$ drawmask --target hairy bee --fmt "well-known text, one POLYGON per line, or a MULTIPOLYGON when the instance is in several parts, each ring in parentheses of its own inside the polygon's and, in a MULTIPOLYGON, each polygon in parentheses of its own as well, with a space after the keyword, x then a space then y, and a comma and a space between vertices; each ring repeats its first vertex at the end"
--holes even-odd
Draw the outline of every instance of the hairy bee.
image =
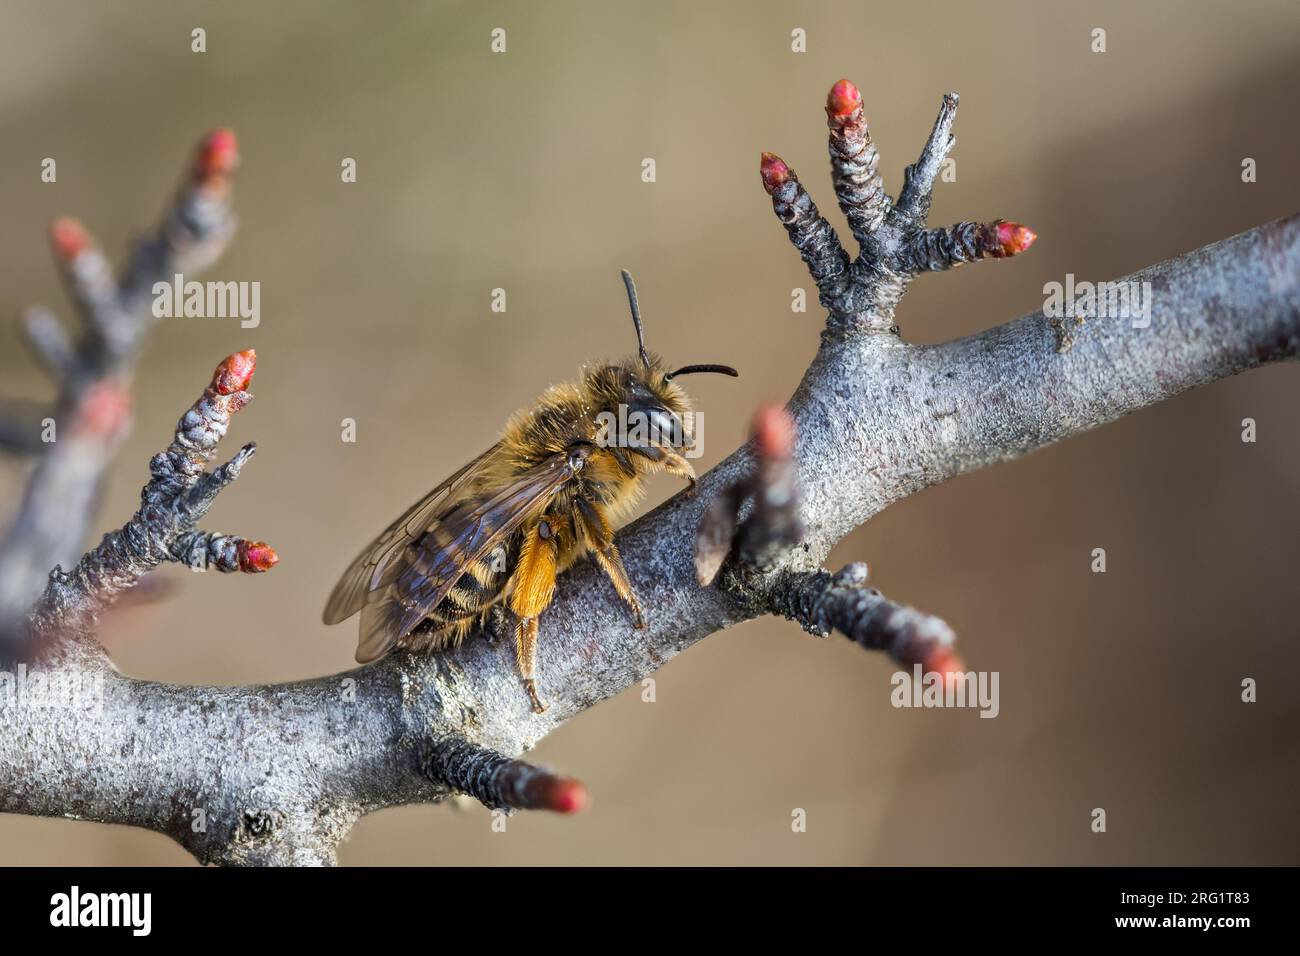
POLYGON ((671 370, 646 350, 633 279, 623 271, 638 347, 637 356, 622 362, 585 367, 580 381, 553 386, 541 395, 533 409, 515 413, 498 442, 414 504, 353 561, 331 593, 323 613, 324 623, 336 624, 361 611, 357 661, 374 661, 400 645, 435 651, 456 644, 476 628, 496 605, 504 605, 514 616, 518 668, 534 711, 545 710, 536 688, 536 648, 539 616, 552 601, 557 575, 588 554, 597 562, 629 609, 634 627, 645 627, 643 609, 629 582, 612 533, 631 512, 650 473, 665 472, 695 484, 696 476, 682 450, 693 446, 694 423, 689 399, 674 380, 688 373, 715 372, 736 376, 736 370, 723 365, 693 365, 671 370), (609 432, 611 421, 647 426, 609 432))

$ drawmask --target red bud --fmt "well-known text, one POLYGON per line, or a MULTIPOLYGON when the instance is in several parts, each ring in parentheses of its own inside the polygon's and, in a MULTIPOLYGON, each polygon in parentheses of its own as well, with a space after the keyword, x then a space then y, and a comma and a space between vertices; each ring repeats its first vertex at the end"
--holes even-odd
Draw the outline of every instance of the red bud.
POLYGON ((256 354, 254 349, 248 349, 229 356, 219 364, 214 373, 212 387, 218 394, 228 395, 245 390, 254 373, 256 362, 256 354))
POLYGON ((84 226, 79 220, 69 217, 62 217, 53 220, 49 226, 50 239, 55 255, 64 262, 70 262, 91 246, 93 241, 84 226))
POLYGON ((760 171, 764 187, 769 194, 788 181, 796 178, 793 173, 780 157, 773 153, 763 152, 761 156, 760 171))
POLYGON ((932 649, 928 656, 922 661, 923 671, 927 673, 937 673, 941 675, 945 691, 952 686, 959 675, 965 672, 965 666, 963 660, 949 645, 939 645, 932 649))
POLYGON ((834 84, 828 94, 826 108, 828 115, 834 118, 846 118, 861 106, 861 94, 857 87, 850 81, 846 79, 841 79, 834 84))
POLYGON ((1037 238, 1036 233, 1026 226, 1015 222, 997 221, 996 226, 996 239, 1002 256, 1013 256, 1023 252, 1029 248, 1037 238))
POLYGON ((584 784, 572 778, 549 775, 534 778, 528 787, 529 809, 543 809, 565 814, 573 814, 586 809, 590 802, 588 792, 584 784))
POLYGON ((753 430, 760 457, 769 460, 785 460, 791 456, 794 442, 794 424, 791 416, 785 408, 769 406, 759 410, 754 419, 753 430))
POLYGON ((239 158, 237 139, 233 131, 225 127, 212 132, 201 142, 195 159, 194 170, 195 179, 208 180, 232 174, 238 166, 239 158))
POLYGON ((279 557, 275 550, 263 542, 256 542, 240 541, 237 547, 237 558, 240 570, 247 573, 254 573, 265 572, 278 563, 279 557))
POLYGON ((107 440, 120 433, 129 422, 131 409, 130 392, 121 381, 109 379, 95 384, 82 395, 77 407, 75 429, 78 434, 93 435, 107 440))

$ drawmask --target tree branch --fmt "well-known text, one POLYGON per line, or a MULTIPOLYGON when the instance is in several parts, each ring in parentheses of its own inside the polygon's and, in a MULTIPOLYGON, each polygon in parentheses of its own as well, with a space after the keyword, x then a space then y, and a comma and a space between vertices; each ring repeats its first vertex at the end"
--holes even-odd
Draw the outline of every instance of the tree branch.
POLYGON ((255 369, 255 353, 250 350, 232 355, 219 364, 206 391, 181 418, 171 445, 150 462, 151 479, 142 491, 140 508, 124 528, 110 533, 68 573, 56 568, 51 574, 43 596, 28 615, 33 632, 50 640, 89 629, 99 612, 136 584, 147 572, 168 561, 186 563, 192 570, 254 573, 268 570, 279 560, 274 550, 262 542, 198 531, 197 526, 222 490, 235 480, 256 449, 251 443, 213 472, 204 471, 233 417, 252 397, 245 389, 255 369))
MULTIPOLYGON (((1034 450, 1210 381, 1300 353, 1300 216, 1278 221, 1127 277, 1151 285, 1154 305, 1149 328, 1116 318, 1091 318, 1068 329, 1039 312, 968 338, 932 347, 906 345, 892 329, 895 308, 908 282, 925 269, 914 253, 951 125, 952 96, 897 205, 873 197, 874 160, 835 118, 858 107, 852 84, 837 84, 828 105, 839 198, 859 234, 860 255, 851 262, 787 167, 765 155, 762 181, 815 276, 830 314, 818 351, 784 414, 760 413, 755 438, 701 478, 694 497, 676 496, 622 532, 618 542, 633 586, 657 596, 645 630, 636 631, 597 570, 585 564, 565 574, 545 617, 539 669, 548 711, 534 715, 518 687, 512 648, 485 635, 437 656, 399 651, 372 665, 318 680, 261 687, 183 687, 131 679, 118 673, 81 626, 119 583, 87 575, 56 576, 33 622, 60 635, 42 672, 100 686, 98 716, 69 705, 55 710, 0 692, 0 810, 126 823, 168 833, 203 861, 229 863, 328 863, 355 819, 376 809, 470 792, 489 805, 573 810, 586 798, 579 784, 513 760, 570 717, 637 682, 706 635, 757 616, 783 613, 818 634, 837 627, 862 644, 939 671, 958 668, 948 627, 933 617, 894 604, 865 586, 865 568, 856 564, 833 576, 820 567, 835 543, 889 504, 936 482, 1034 450)), ((166 517, 198 487, 214 490, 222 478, 172 488, 166 517)), ((172 546, 131 552, 175 556, 183 535, 174 522, 164 536, 172 546)))
POLYGON ((76 308, 80 336, 75 342, 55 315, 40 306, 25 314, 22 327, 32 352, 60 386, 58 398, 50 409, 14 406, 0 409, 0 450, 41 456, 27 483, 20 507, 0 543, 0 658, 24 657, 31 650, 22 646, 21 614, 38 594, 51 567, 75 560, 94 515, 104 471, 130 425, 128 378, 146 335, 156 321, 151 307, 153 282, 172 280, 174 274, 201 271, 219 256, 233 234, 235 222, 231 209, 232 177, 238 162, 237 144, 230 130, 217 130, 201 140, 182 184, 157 229, 138 241, 120 279, 115 279, 109 261, 82 223, 70 218, 55 219, 50 226, 50 244, 68 295, 76 308))

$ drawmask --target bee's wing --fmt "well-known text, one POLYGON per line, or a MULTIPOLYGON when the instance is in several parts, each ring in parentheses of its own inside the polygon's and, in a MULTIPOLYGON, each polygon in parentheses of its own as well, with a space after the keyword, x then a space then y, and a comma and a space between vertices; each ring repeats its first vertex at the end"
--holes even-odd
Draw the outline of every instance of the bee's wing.
POLYGON ((395 521, 353 561, 337 583, 328 599, 322 615, 325 624, 336 624, 352 616, 367 603, 367 594, 381 587, 385 577, 391 579, 393 561, 404 548, 426 531, 442 506, 455 500, 455 492, 475 476, 498 446, 494 445, 441 483, 413 505, 395 521))
POLYGON ((426 530, 438 532, 420 536, 411 548, 404 548, 395 564, 390 586, 371 594, 362 612, 357 660, 364 663, 382 656, 442 601, 473 562, 481 560, 530 518, 538 515, 554 495, 575 473, 565 454, 555 454, 485 501, 469 502, 440 516, 426 530))

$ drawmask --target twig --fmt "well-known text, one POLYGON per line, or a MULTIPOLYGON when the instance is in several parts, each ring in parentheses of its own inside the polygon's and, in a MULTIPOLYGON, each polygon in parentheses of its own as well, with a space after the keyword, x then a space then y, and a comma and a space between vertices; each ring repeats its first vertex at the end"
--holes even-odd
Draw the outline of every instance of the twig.
POLYGON ((825 571, 785 573, 774 583, 769 593, 770 611, 795 621, 808 632, 821 637, 828 636, 834 628, 865 649, 884 651, 896 662, 907 667, 920 663, 925 671, 947 672, 963 669, 953 647, 954 635, 950 627, 941 619, 895 603, 882 596, 878 590, 866 586, 868 571, 866 564, 859 562, 848 565, 835 575, 825 571))
POLYGON ((503 755, 460 738, 451 738, 431 746, 421 769, 435 783, 448 786, 473 797, 491 809, 512 810, 548 810, 565 814, 578 812, 587 806, 589 798, 585 787, 578 781, 503 755))
POLYGON ((831 326, 882 331, 892 330, 895 309, 909 282, 920 272, 941 270, 980 259, 1014 256, 1028 249, 1037 236, 1021 224, 999 220, 988 224, 964 223, 929 231, 925 227, 935 180, 953 142, 951 130, 958 101, 956 93, 945 95, 938 120, 917 164, 908 167, 898 205, 891 205, 876 172, 878 157, 867 128, 858 88, 846 79, 834 84, 826 102, 833 187, 861 251, 851 262, 834 233, 792 171, 776 154, 763 153, 760 165, 763 184, 772 197, 774 209, 804 259, 820 292, 820 302, 830 312, 831 326))
POLYGON ((699 582, 705 585, 712 583, 725 562, 731 562, 722 586, 742 597, 765 594, 765 610, 796 621, 805 631, 825 638, 834 627, 867 650, 882 650, 904 666, 920 663, 927 672, 957 670, 961 664, 952 648, 954 633, 943 620, 894 603, 867 585, 867 564, 852 563, 834 575, 824 570, 801 570, 798 546, 807 536, 800 514, 801 503, 793 460, 795 445, 794 422, 783 409, 762 409, 755 418, 753 441, 756 466, 751 474, 716 496, 702 517, 696 539, 695 565, 699 582))
POLYGON ((196 530, 219 493, 237 478, 244 464, 255 454, 255 444, 247 444, 231 459, 210 473, 206 469, 233 417, 252 397, 245 389, 255 370, 255 352, 249 350, 231 355, 217 366, 209 387, 179 421, 172 443, 150 462, 151 478, 141 493, 141 507, 122 529, 109 533, 69 571, 54 570, 44 594, 31 613, 32 626, 39 634, 58 635, 81 631, 93 624, 97 613, 138 582, 145 573, 168 561, 186 563, 194 570, 255 573, 267 570, 279 561, 275 551, 262 542, 196 530))
POLYGON ((795 438, 793 420, 783 408, 764 408, 755 416, 752 441, 757 461, 753 473, 716 496, 702 517, 696 536, 695 564, 699 583, 707 586, 714 581, 728 557, 733 557, 738 564, 765 573, 778 565, 804 537, 805 531, 799 515, 799 502, 793 462, 795 438), (742 511, 748 515, 741 521, 742 511))

